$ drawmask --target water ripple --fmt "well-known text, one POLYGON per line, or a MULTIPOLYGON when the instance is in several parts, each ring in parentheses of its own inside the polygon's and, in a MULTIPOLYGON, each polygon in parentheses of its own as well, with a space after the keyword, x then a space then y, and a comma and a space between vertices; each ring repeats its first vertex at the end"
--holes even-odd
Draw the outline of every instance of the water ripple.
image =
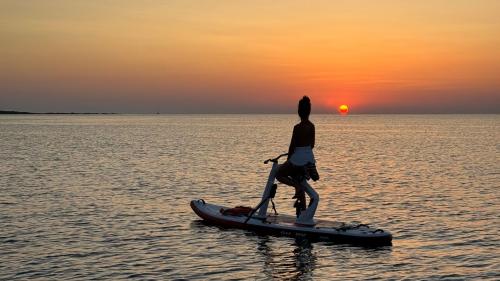
MULTIPOLYGON (((317 132, 316 154, 322 180, 314 184, 322 198, 317 217, 344 221, 369 223, 394 232, 394 246, 373 249, 281 237, 262 236, 243 230, 229 230, 207 225, 198 219, 189 208, 189 201, 194 198, 232 205, 255 205, 259 200, 269 169, 261 160, 287 149, 291 127, 297 120, 293 115, 270 115, 51 116, 0 116, 0 198, 0 280, 53 279, 106 279, 229 280, 345 280, 396 280, 465 279, 498 280, 500 263, 499 174, 500 118, 496 115, 425 115, 351 116, 314 116, 317 132)), ((280 213, 294 213, 290 188, 279 186, 276 201, 280 213)))

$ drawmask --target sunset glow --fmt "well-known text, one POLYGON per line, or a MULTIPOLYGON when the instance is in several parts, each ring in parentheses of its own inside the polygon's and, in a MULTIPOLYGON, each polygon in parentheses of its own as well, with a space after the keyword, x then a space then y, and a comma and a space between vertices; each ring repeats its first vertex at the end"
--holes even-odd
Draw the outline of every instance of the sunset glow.
POLYGON ((223 112, 270 112, 293 113, 298 99, 305 94, 310 95, 316 113, 327 113, 346 100, 360 113, 427 112, 497 112, 500 107, 500 16, 500 1, 265 1, 261 2, 219 1, 124 1, 108 3, 97 1, 27 1, 7 0, 0 3, 0 16, 4 24, 0 25, 1 54, 0 83, 0 105, 7 108, 40 111, 95 111, 188 113, 223 112))
POLYGON ((349 111, 349 107, 347 105, 343 104, 339 106, 338 110, 341 115, 347 115, 349 111))

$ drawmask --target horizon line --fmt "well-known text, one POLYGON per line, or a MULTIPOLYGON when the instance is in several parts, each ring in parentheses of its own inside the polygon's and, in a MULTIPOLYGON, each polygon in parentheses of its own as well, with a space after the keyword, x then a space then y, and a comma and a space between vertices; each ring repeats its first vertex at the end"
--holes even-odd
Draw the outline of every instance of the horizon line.
MULTIPOLYGON (((272 112, 199 112, 124 112, 36 112, 12 110, 0 110, 0 114, 5 115, 296 115, 295 112, 286 113, 272 112)), ((357 112, 353 113, 349 113, 346 115, 493 115, 500 114, 500 112, 357 112)), ((335 112, 327 113, 329 112, 318 112, 310 115, 337 115, 342 116, 342 114, 335 112)))

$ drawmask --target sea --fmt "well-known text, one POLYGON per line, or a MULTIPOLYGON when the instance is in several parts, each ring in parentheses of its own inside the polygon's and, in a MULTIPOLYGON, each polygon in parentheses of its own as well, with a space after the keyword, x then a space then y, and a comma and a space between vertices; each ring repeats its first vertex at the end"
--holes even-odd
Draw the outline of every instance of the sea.
MULTIPOLYGON (((0 115, 0 280, 500 280, 500 115, 311 115, 316 128, 316 145, 314 151, 321 180, 310 183, 321 196, 316 218, 353 223, 364 223, 393 233, 393 245, 375 248, 266 235, 235 229, 227 229, 205 224, 189 207, 190 200, 196 199, 227 206, 256 206, 259 202, 271 166, 262 161, 287 151, 293 126, 300 120, 296 115, 0 115)), ((294 214, 292 188, 280 185, 275 200, 278 213, 294 214)))

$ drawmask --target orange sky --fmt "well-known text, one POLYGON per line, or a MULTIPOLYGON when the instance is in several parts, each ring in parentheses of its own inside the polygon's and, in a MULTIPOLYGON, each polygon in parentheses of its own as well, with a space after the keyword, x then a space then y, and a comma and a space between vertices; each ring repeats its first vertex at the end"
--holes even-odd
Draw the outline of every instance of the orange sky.
POLYGON ((31 1, 5 0, 0 3, 0 108, 35 111, 138 112, 222 112, 240 113, 255 112, 295 112, 296 101, 304 94, 311 96, 315 112, 336 112, 335 108, 342 103, 349 104, 351 113, 428 113, 477 113, 500 112, 500 1, 192 1, 112 1, 108 0, 92 1, 31 1))

